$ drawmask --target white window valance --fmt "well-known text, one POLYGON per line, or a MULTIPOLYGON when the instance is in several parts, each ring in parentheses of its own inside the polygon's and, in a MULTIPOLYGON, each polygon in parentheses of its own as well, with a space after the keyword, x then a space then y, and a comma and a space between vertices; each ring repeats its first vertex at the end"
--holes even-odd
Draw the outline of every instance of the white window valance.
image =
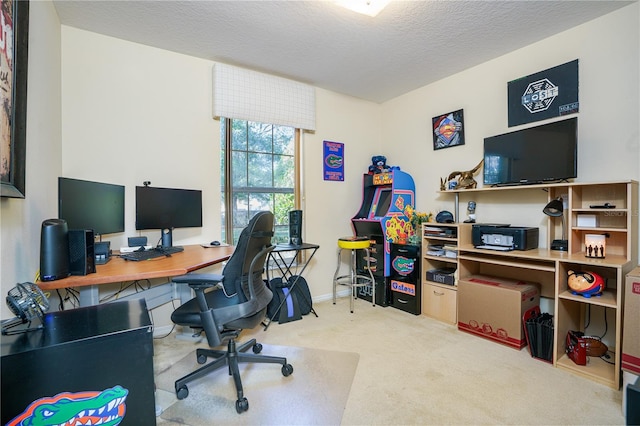
POLYGON ((213 70, 213 114, 215 118, 223 117, 254 121, 289 126, 306 130, 315 130, 315 88, 305 84, 282 78, 224 64, 215 64, 213 70))

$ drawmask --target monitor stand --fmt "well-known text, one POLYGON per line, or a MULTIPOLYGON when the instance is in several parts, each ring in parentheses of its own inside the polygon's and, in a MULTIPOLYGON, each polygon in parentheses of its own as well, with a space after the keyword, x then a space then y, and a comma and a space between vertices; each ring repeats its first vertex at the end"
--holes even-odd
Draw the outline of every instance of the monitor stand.
POLYGON ((172 229, 162 229, 161 232, 162 233, 161 238, 161 246, 164 247, 172 247, 172 229))

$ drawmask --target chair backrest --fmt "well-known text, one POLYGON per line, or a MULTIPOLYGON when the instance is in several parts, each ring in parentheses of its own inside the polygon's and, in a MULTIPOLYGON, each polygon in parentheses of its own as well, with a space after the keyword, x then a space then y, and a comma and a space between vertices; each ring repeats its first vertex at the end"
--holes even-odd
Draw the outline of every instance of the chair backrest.
POLYGON ((217 331, 216 336, 212 333, 207 324, 203 324, 210 344, 218 342, 222 336, 219 334, 226 329, 234 329, 253 328, 263 320, 267 307, 273 296, 271 291, 266 285, 262 277, 267 257, 272 249, 271 240, 273 233, 274 218, 273 213, 266 211, 261 211, 254 216, 241 234, 233 254, 227 263, 223 271, 224 278, 222 282, 227 294, 235 294, 234 298, 237 303, 222 307, 215 308, 204 314, 203 323, 209 322, 204 318, 209 315, 217 331))
POLYGON ((240 234, 239 239, 233 254, 226 264, 222 272, 224 279, 222 283, 227 294, 238 294, 240 302, 244 302, 250 299, 250 290, 248 284, 249 279, 252 275, 261 282, 262 280, 262 275, 268 252, 261 255, 261 258, 253 259, 266 247, 270 247, 273 234, 274 216, 272 212, 268 211, 260 211, 254 215, 247 225, 240 234), (250 269, 253 262, 253 270, 250 269))

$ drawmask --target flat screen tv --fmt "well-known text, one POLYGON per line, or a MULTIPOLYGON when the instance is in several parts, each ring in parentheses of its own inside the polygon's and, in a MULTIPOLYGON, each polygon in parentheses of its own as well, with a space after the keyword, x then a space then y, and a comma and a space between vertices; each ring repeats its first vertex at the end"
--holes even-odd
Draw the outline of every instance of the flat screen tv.
POLYGON ((110 234, 124 232, 125 228, 125 187, 120 185, 60 177, 58 177, 58 219, 64 219, 67 223, 68 229, 92 229, 96 235, 110 234))
POLYGON ((484 138, 484 185, 495 186, 506 185, 529 184, 557 181, 561 181, 577 177, 577 118, 572 118, 490 137, 484 138))

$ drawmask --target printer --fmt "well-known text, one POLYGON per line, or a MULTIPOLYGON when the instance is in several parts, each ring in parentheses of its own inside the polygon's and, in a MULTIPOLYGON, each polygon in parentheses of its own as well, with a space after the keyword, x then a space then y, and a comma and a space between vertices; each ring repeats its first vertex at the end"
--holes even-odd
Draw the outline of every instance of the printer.
POLYGON ((503 251, 514 250, 528 250, 538 248, 539 238, 539 229, 536 227, 517 227, 506 224, 474 224, 472 227, 472 242, 475 248, 491 249, 503 251))

